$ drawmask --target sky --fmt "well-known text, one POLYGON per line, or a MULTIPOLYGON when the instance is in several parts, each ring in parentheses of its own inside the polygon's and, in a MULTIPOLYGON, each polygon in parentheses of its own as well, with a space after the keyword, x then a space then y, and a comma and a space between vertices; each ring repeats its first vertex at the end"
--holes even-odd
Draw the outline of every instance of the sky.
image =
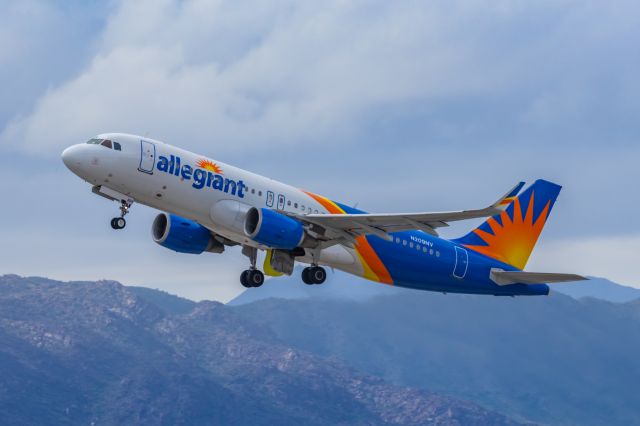
MULTIPOLYGON (((173 253, 152 242, 149 229, 157 211, 135 204, 125 230, 114 233, 108 225, 118 206, 91 194, 88 186, 66 169, 60 160, 61 150, 103 132, 124 132, 146 135, 373 212, 434 211, 484 207, 520 180, 550 179, 564 187, 527 269, 590 274, 640 288, 640 276, 633 269, 640 249, 640 227, 637 219, 640 146, 640 4, 629 0, 613 2, 575 0, 508 1, 307 1, 143 0, 124 1, 0 0, 0 194, 3 206, 0 224, 0 274, 40 275, 63 280, 115 279, 127 284, 159 288, 188 298, 227 300, 243 290, 237 279, 247 262, 238 250, 198 256, 173 253)), ((469 221, 443 231, 443 237, 459 237, 478 223, 469 221)))

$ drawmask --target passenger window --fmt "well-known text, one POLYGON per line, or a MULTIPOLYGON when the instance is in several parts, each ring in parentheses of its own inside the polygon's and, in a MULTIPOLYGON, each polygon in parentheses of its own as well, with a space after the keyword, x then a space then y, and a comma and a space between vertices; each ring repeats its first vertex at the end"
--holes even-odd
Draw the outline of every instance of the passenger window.
POLYGON ((298 208, 298 203, 294 203, 294 208, 298 209, 296 208, 298 208))
POLYGON ((113 146, 115 150, 120 151, 121 151, 121 147, 120 143, 114 142, 113 141, 113 146))
POLYGON ((101 145, 106 147, 110 149, 112 149, 112 142, 109 140, 104 140, 101 144, 101 145))

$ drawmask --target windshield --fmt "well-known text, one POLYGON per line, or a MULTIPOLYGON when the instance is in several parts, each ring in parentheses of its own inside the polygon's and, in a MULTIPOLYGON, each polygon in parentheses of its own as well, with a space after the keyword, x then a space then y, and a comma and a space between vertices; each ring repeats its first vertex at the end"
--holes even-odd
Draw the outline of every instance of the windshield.
POLYGON ((112 142, 111 140, 105 139, 93 138, 86 142, 88 144, 100 145, 110 149, 113 149, 117 151, 122 151, 121 144, 117 142, 112 142))

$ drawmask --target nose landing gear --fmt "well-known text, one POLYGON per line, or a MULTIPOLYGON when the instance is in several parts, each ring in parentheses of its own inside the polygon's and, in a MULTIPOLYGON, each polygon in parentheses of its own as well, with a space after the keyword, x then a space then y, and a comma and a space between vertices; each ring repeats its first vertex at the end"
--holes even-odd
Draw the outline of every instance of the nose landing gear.
POLYGON ((113 218, 111 221, 111 227, 116 230, 123 229, 126 225, 126 221, 125 219, 121 217, 116 217, 118 218, 113 218))
POLYGON ((126 221, 124 217, 129 211, 133 202, 132 200, 122 200, 120 207, 121 216, 111 219, 111 227, 115 230, 123 229, 126 225, 126 221))

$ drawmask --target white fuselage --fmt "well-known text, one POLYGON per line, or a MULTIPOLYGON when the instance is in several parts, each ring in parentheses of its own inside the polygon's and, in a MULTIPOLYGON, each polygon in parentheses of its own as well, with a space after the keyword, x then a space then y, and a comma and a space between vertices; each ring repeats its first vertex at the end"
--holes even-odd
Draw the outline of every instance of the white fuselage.
MULTIPOLYGON (((325 207, 305 192, 297 188, 156 140, 128 134, 103 134, 96 137, 120 144, 121 150, 116 150, 97 144, 78 144, 67 149, 63 154, 63 161, 76 174, 94 186, 109 189, 150 207, 196 221, 216 234, 236 243, 267 250, 248 237, 244 231, 244 214, 252 207, 266 207, 297 214, 328 213, 325 207)), ((317 263, 337 268, 363 277, 364 269, 355 250, 340 245, 336 245, 320 251, 317 263)), ((310 252, 296 260, 311 264, 310 252)))

